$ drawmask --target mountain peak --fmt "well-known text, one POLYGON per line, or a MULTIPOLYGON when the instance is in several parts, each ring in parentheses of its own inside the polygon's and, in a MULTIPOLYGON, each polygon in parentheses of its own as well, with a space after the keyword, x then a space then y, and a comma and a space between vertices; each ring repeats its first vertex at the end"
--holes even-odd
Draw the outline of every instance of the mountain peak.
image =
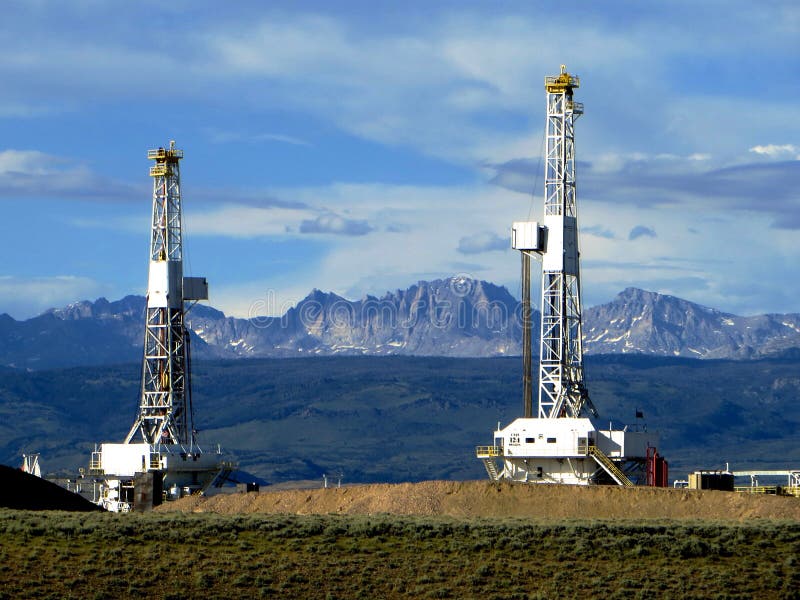
MULTIPOLYGON (((407 288, 350 301, 336 294, 315 289, 282 316, 251 319, 227 317, 222 312, 202 304, 193 307, 186 321, 201 342, 194 347, 196 358, 279 357, 348 354, 458 356, 469 357, 515 355, 521 354, 521 332, 518 316, 519 303, 505 287, 465 276, 455 276, 431 281, 421 280, 407 288)), ((800 345, 800 315, 765 315, 741 318, 671 296, 629 286, 608 303, 583 310, 584 349, 590 354, 629 353, 700 358, 752 358, 779 353, 800 345)), ((0 317, 0 363, 36 369, 131 361, 140 359, 146 298, 132 295, 110 303, 106 298, 74 303, 19 323, 8 316, 0 317)), ((538 312, 533 327, 538 332, 538 312)))
POLYGON ((679 307, 683 310, 710 313, 716 315, 736 316, 696 303, 674 296, 657 292, 649 291, 634 287, 628 287, 618 294, 611 304, 617 303, 632 304, 639 303, 652 306, 659 305, 657 306, 671 305, 679 307))
POLYGON ((756 317, 740 317, 672 296, 630 287, 619 294, 612 302, 587 309, 584 313, 585 349, 592 353, 636 353, 680 356, 696 358, 750 358, 780 352, 794 346, 800 346, 800 330, 797 326, 800 315, 767 315, 756 317))

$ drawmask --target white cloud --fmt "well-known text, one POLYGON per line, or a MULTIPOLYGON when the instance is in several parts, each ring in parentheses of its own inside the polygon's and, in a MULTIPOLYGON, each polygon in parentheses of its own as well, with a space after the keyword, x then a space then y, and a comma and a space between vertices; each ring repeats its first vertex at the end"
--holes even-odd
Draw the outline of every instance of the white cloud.
POLYGON ((654 229, 643 225, 637 225, 631 229, 628 235, 628 240, 632 241, 642 237, 654 238, 658 237, 654 229))
POLYGON ((585 235, 594 236, 607 239, 612 239, 612 240, 616 238, 614 232, 602 226, 598 225, 593 225, 591 226, 583 226, 581 229, 581 234, 585 235))
MULTIPOLYGON (((493 186, 436 187, 377 184, 335 184, 330 186, 270 190, 270 194, 277 197, 290 196, 300 202, 327 208, 350 219, 367 222, 376 229, 367 236, 329 236, 324 252, 310 258, 303 272, 272 277, 269 273, 253 274, 253 280, 238 286, 228 286, 224 293, 224 310, 243 317, 255 298, 262 299, 266 290, 274 290, 280 298, 300 299, 315 287, 350 297, 359 297, 365 294, 382 294, 387 290, 406 286, 419 280, 448 276, 463 271, 463 255, 458 250, 458 241, 466 231, 508 231, 513 215, 525 216, 528 203, 516 193, 493 186)), ((471 256, 475 259, 475 273, 496 281, 515 281, 519 265, 502 252, 489 252, 471 256)), ((214 305, 219 296, 215 291, 214 305)))
POLYGON ((582 69, 591 70, 595 66, 608 77, 608 64, 624 64, 626 73, 646 64, 636 42, 613 30, 596 32, 596 26, 551 18, 545 23, 534 15, 520 16, 487 15, 467 10, 458 18, 437 15, 412 34, 362 30, 345 19, 300 14, 289 19, 279 15, 230 31, 213 28, 198 35, 216 65, 211 70, 238 87, 243 81, 256 81, 247 96, 260 98, 270 105, 297 108, 333 122, 347 132, 386 144, 411 146, 424 153, 458 162, 497 161, 536 153, 543 119, 535 119, 535 126, 504 128, 484 119, 489 111, 505 111, 529 119, 533 102, 543 97, 542 74, 557 71, 561 61, 571 59, 582 69), (539 43, 531 52, 531 40, 553 39, 566 34, 574 41, 565 60, 563 51, 539 43), (595 57, 598 46, 603 48, 602 59, 595 57))
MULTIPOLYGON (((636 13, 612 3, 605 17, 578 11, 572 13, 544 4, 503 11, 472 5, 458 12, 433 9, 423 21, 412 12, 396 14, 396 23, 356 18, 343 9, 314 12, 311 6, 290 11, 256 9, 231 11, 223 18, 212 18, 199 8, 185 26, 171 28, 167 39, 158 20, 135 30, 129 24, 143 18, 136 10, 122 11, 99 4, 95 35, 80 36, 67 26, 46 30, 37 37, 21 27, 6 40, 11 50, 0 55, 0 74, 12 78, 28 101, 8 100, 9 105, 25 105, 42 94, 42 84, 50 95, 80 105, 87 100, 150 99, 155 88, 161 98, 211 99, 226 109, 287 110, 329 122, 349 133, 387 144, 408 146, 426 154, 460 162, 501 161, 536 154, 542 122, 531 109, 542 97, 542 75, 555 72, 562 61, 584 78, 579 97, 587 102, 587 119, 593 118, 595 133, 582 139, 583 148, 632 147, 636 138, 646 147, 664 143, 665 132, 677 143, 693 139, 697 157, 731 145, 773 123, 793 123, 798 110, 778 95, 731 102, 719 94, 688 94, 672 65, 686 63, 687 48, 702 48, 704 61, 730 63, 730 57, 750 42, 758 50, 754 58, 784 49, 794 41, 787 16, 778 30, 768 19, 744 19, 735 11, 722 15, 708 8, 692 6, 693 13, 709 25, 699 32, 686 29, 679 10, 636 13), (502 126, 502 119, 486 117, 503 113, 515 117, 512 126, 502 126), (567 48, 547 42, 553 39, 571 39, 567 48), (738 44, 731 46, 731 31, 735 31, 738 44)), ((295 132, 262 132, 263 141, 305 142, 295 132)), ((70 23, 77 16, 69 11, 54 10, 48 20, 70 23)), ((381 16, 379 6, 366 12, 381 16)))
POLYGON ((51 174, 58 171, 58 166, 63 166, 66 161, 50 155, 37 151, 8 149, 0 152, 0 175, 25 175, 29 176, 51 174))
MULTIPOLYGON (((798 12, 791 2, 769 11, 725 11, 691 2, 639 11, 614 2, 600 12, 536 2, 509 10, 471 4, 456 11, 434 7, 424 16, 399 10, 388 20, 378 4, 357 17, 343 9, 301 4, 290 10, 229 7, 221 17, 211 4, 194 4, 189 18, 179 12, 188 4, 166 5, 147 11, 92 1, 92 24, 80 24, 72 9, 49 6, 24 21, 5 13, 8 34, 0 44, 0 77, 11 84, 0 90, 0 114, 34 116, 42 97, 58 99, 59 105, 85 108, 108 120, 104 107, 135 106, 152 112, 155 99, 169 109, 198 111, 208 139, 227 144, 225 159, 247 171, 246 185, 265 187, 270 177, 234 152, 236 144, 266 142, 305 145, 320 130, 333 138, 344 132, 388 147, 404 146, 413 161, 416 153, 483 168, 522 158, 500 183, 523 194, 480 185, 428 186, 413 168, 391 179, 408 185, 334 183, 326 186, 271 190, 257 197, 235 189, 224 205, 195 204, 188 215, 188 235, 240 238, 298 236, 305 231, 351 233, 372 228, 368 236, 325 235, 318 260, 293 279, 259 281, 255 288, 378 292, 425 277, 451 274, 462 259, 458 242, 480 232, 504 232, 512 220, 529 216, 531 191, 541 195, 541 168, 536 166, 544 120, 543 75, 556 72, 562 62, 583 78, 576 98, 587 106, 578 126, 579 193, 585 258, 607 265, 586 270, 587 290, 636 285, 687 291, 700 280, 706 282, 701 303, 755 306, 756 300, 741 290, 730 292, 724 281, 757 280, 760 294, 775 299, 797 280, 796 242, 789 227, 800 227, 795 165, 778 162, 800 152, 795 144, 763 144, 764 139, 800 140, 800 110, 788 93, 798 76, 785 49, 796 46, 798 12), (658 238, 643 236, 632 244, 624 235, 642 223, 657 224, 658 238), (701 31, 684 27, 687 10, 704 26, 701 31), (697 257, 722 256, 731 262, 714 266, 697 257), (552 39, 570 39, 570 45, 551 44, 552 39), (663 272, 683 268, 680 278, 663 272), (288 199, 278 204, 261 196, 288 199)), ((127 191, 101 181, 100 168, 29 149, 0 152, 0 194, 13 197, 49 194, 72 198, 127 191)), ((500 282, 516 281, 518 265, 503 252, 473 254, 482 275, 500 282)), ((75 221, 106 226, 122 223, 76 213, 75 221)), ((340 179, 364 180, 356 165, 340 179)), ((287 150, 263 145, 259 151, 287 150)))
POLYGON ((772 158, 779 157, 793 156, 795 159, 800 160, 800 150, 798 147, 791 144, 778 145, 772 144, 766 145, 757 145, 749 149, 750 152, 760 155, 764 155, 772 158))
POLYGON ((682 173, 701 172, 713 167, 711 154, 697 153, 684 156, 664 152, 656 154, 641 152, 618 153, 614 152, 603 152, 596 154, 592 154, 589 160, 591 173, 600 174, 616 174, 635 171, 643 171, 665 173, 684 172, 682 173))
POLYGON ((0 152, 0 195, 40 195, 64 193, 78 193, 82 195, 96 186, 91 179, 91 172, 85 165, 77 164, 71 161, 37 151, 8 149, 0 152))
MULTIPOLYGON (((678 144, 665 142, 664 136, 671 136, 681 146, 692 148, 694 153, 707 153, 725 162, 747 159, 742 155, 745 148, 755 148, 767 132, 773 132, 790 137, 800 136, 800 108, 786 96, 781 94, 770 97, 741 95, 681 94, 674 90, 668 90, 665 96, 669 101, 660 100, 656 106, 657 111, 641 133, 648 144, 658 143, 661 148, 674 148, 678 144)), ((633 132, 626 127, 620 132, 630 138, 633 132)))
POLYGON ((14 276, 0 276, 0 304, 5 312, 18 319, 26 319, 37 315, 49 308, 57 308, 79 299, 92 299, 109 291, 109 286, 85 277, 64 275, 64 276, 23 278, 14 276))
POLYGON ((625 287, 632 286, 676 295, 701 304, 740 314, 792 311, 786 301, 791 292, 800 293, 800 287, 793 282, 798 278, 786 275, 796 272, 796 232, 773 229, 770 215, 754 213, 745 219, 726 211, 711 210, 703 203, 685 205, 679 211, 666 208, 619 204, 610 199, 602 202, 583 203, 580 208, 581 231, 582 288, 587 306, 607 301, 625 287), (633 240, 585 235, 586 228, 612 223, 617 230, 632 231, 643 222, 656 224, 658 237, 643 236, 633 240))
POLYGON ((300 233, 307 234, 327 234, 351 236, 361 236, 370 233, 373 229, 366 220, 347 219, 332 213, 327 213, 319 216, 314 219, 308 219, 301 221, 299 229, 300 233))
POLYGON ((472 235, 462 237, 459 241, 457 250, 463 254, 476 254, 493 251, 506 251, 510 246, 510 240, 506 237, 502 237, 493 232, 480 232, 472 235))
POLYGON ((316 214, 307 208, 261 207, 228 204, 208 211, 192 210, 188 218, 188 227, 192 235, 226 236, 236 238, 250 238, 268 236, 280 236, 299 229, 303 221, 314 218, 316 214))
POLYGON ((263 316, 282 316, 287 310, 295 305, 311 291, 314 286, 308 288, 305 281, 298 284, 296 280, 281 277, 273 279, 265 279, 261 281, 252 281, 236 284, 224 284, 212 287, 209 303, 229 316, 236 316, 242 318, 251 318, 263 316))
MULTIPOLYGON (((483 252, 469 255, 474 264, 464 267, 458 241, 476 235, 468 232, 492 232, 484 241, 499 245, 513 220, 540 218, 541 200, 494 186, 481 185, 449 187, 341 183, 328 186, 269 190, 269 195, 315 205, 311 216, 291 215, 295 224, 298 218, 316 218, 316 212, 324 207, 355 220, 367 221, 376 229, 366 236, 332 236, 319 255, 310 257, 302 272, 272 277, 269 273, 253 273, 253 281, 225 288, 223 305, 217 292, 212 303, 237 316, 245 316, 254 300, 262 300, 270 289, 280 300, 299 300, 315 287, 353 299, 369 293, 376 295, 426 279, 442 277, 465 271, 471 275, 509 286, 513 294, 517 292, 519 263, 512 252, 483 252)), ((729 211, 701 202, 686 203, 678 210, 645 204, 619 203, 611 193, 607 199, 580 203, 583 288, 587 305, 607 301, 625 287, 634 286, 675 294, 703 304, 745 314, 778 310, 769 302, 786 296, 786 273, 797 270, 792 258, 796 253, 796 239, 789 230, 772 230, 770 214, 754 212, 748 219, 737 218, 729 211), (751 288, 732 289, 730 281, 759 279, 759 294, 751 288)), ((243 213, 229 213, 234 223, 243 220, 260 222, 243 213)), ((208 219, 217 223, 228 220, 216 214, 208 219)), ((275 231, 285 228, 285 221, 275 231)))
MULTIPOLYGON (((375 230, 368 220, 343 216, 325 207, 315 208, 299 203, 293 208, 288 202, 286 206, 277 205, 269 206, 248 206, 236 204, 229 204, 207 211, 193 209, 186 223, 192 234, 239 238, 276 237, 291 235, 308 235, 363 236, 375 230)), ((132 222, 126 219, 128 229, 132 222)), ((298 192, 288 192, 296 196, 298 192)))
MULTIPOLYGON (((677 295, 707 305, 747 315, 774 310, 770 302, 787 294, 782 274, 792 270, 797 240, 787 231, 771 231, 769 219, 762 217, 744 221, 707 213, 701 205, 681 211, 587 202, 581 206, 583 278, 583 289, 586 306, 607 301, 625 287, 634 286, 677 295), (613 215, 613 226, 620 231, 633 231, 643 220, 658 223, 658 237, 646 234, 631 240, 608 234, 609 215, 613 215), (731 282, 742 280, 742 273, 759 273, 758 292, 751 286, 732 287, 731 282)), ((216 291, 212 303, 230 313, 245 317, 255 306, 257 314, 277 314, 316 287, 354 299, 367 294, 382 295, 385 291, 407 286, 419 280, 448 276, 466 270, 469 274, 508 286, 513 293, 518 293, 518 260, 513 252, 490 252, 470 255, 477 262, 465 270, 455 241, 465 237, 462 231, 490 227, 495 231, 506 231, 511 220, 524 217, 528 207, 519 194, 478 188, 454 192, 441 188, 418 188, 358 185, 348 187, 354 200, 346 206, 351 213, 369 204, 365 200, 377 194, 388 199, 386 211, 409 226, 403 232, 341 238, 308 264, 302 273, 272 277, 267 273, 254 274, 254 281, 216 291), (458 206, 468 217, 458 222, 447 216, 458 206), (409 198, 408 212, 400 211, 400 198, 409 198)), ((342 204, 341 188, 312 188, 305 193, 342 204)))
POLYGON ((86 165, 73 159, 57 156, 34 150, 7 149, 0 152, 0 198, 17 199, 21 197, 76 198, 84 199, 93 198, 102 200, 129 199, 137 196, 140 190, 133 186, 108 179, 94 172, 86 165))
POLYGON ((259 133, 247 132, 225 131, 209 128, 206 132, 211 142, 217 144, 244 143, 275 142, 284 143, 297 146, 311 146, 311 143, 298 137, 276 133, 259 133))

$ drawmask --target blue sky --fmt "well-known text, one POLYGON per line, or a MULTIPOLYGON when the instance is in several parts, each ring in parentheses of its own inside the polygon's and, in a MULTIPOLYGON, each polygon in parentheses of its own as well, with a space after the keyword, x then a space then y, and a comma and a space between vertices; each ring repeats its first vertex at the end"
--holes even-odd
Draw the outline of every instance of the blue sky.
POLYGON ((22 319, 73 301, 145 292, 151 192, 146 151, 174 139, 185 152, 182 168, 188 270, 210 278, 212 305, 238 317, 264 311, 279 313, 316 287, 352 298, 404 287, 421 280, 463 273, 505 285, 517 296, 519 260, 507 246, 509 223, 540 215, 543 185, 540 160, 544 114, 543 76, 557 73, 562 62, 582 79, 576 96, 586 107, 576 126, 584 304, 600 304, 629 285, 671 294, 733 313, 800 312, 800 43, 800 10, 796 2, 376 2, 148 2, 5 0, 0 28, 0 233, 0 311, 22 319))

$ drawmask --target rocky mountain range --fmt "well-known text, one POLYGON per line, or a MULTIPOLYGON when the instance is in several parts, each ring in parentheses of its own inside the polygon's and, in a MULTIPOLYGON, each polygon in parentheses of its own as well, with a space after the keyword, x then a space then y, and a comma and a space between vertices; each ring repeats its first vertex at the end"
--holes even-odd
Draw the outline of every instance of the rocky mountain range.
POLYGON ((675 297, 628 287, 611 302, 584 310, 584 335, 586 352, 597 354, 633 353, 716 359, 753 359, 776 354, 800 346, 800 314, 773 314, 753 316, 738 316, 703 306, 675 297))
MULTIPOLYGON (((351 301, 331 293, 315 290, 280 317, 234 318, 206 305, 195 305, 186 317, 192 330, 192 353, 197 358, 242 358, 329 355, 404 355, 482 357, 520 354, 521 329, 519 303, 506 288, 482 281, 460 277, 418 283, 407 289, 351 301)), ((757 358, 800 347, 800 314, 740 317, 708 308, 678 298, 628 287, 611 302, 584 310, 585 351, 593 354, 626 353, 703 358, 757 358)), ((83 301, 22 321, 0 314, 0 364, 32 369, 139 361, 141 355, 145 298, 131 295, 114 303, 102 298, 93 302, 83 301)), ((534 332, 538 330, 539 313, 534 313, 534 332)))

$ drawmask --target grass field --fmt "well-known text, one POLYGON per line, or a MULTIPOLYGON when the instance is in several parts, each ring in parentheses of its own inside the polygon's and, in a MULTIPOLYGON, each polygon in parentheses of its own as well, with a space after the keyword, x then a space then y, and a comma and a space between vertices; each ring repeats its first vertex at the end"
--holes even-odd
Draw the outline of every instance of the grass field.
POLYGON ((703 598, 800 598, 800 522, 762 520, 743 523, 644 521, 551 521, 512 519, 462 519, 426 517, 305 515, 124 514, 0 511, 0 598, 100 598, 123 597, 162 598, 476 598, 485 599, 698 597, 703 598))

